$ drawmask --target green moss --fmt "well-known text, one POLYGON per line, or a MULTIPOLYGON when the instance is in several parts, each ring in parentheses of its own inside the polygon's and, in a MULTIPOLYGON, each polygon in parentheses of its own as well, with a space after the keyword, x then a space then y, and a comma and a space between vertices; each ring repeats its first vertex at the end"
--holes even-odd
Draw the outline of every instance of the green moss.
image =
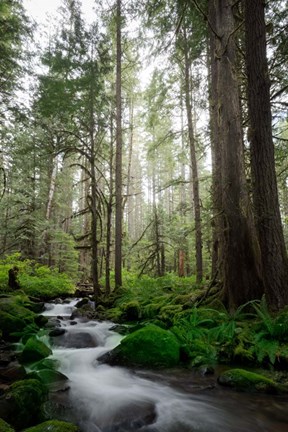
POLYGON ((14 432, 14 429, 7 423, 2 419, 0 417, 0 431, 3 432, 14 432))
POLYGON ((10 339, 13 335, 13 333, 22 332, 26 326, 26 325, 25 321, 20 318, 14 316, 9 313, 5 312, 4 312, 0 310, 0 328, 2 332, 5 339, 10 339))
POLYGON ((49 369, 42 369, 40 370, 31 372, 29 375, 31 378, 40 380, 44 384, 49 386, 51 384, 68 381, 67 380, 69 379, 63 374, 55 370, 49 369))
POLYGON ((54 370, 58 368, 60 364, 56 359, 49 358, 45 358, 45 359, 39 361, 30 366, 30 369, 34 371, 39 371, 45 369, 49 369, 54 370))
POLYGON ((149 325, 134 332, 126 337, 121 341, 120 348, 121 357, 131 364, 135 364, 140 366, 153 367, 169 367, 174 366, 179 363, 180 350, 180 346, 176 338, 172 333, 154 325, 149 325))
POLYGON ((218 379, 219 384, 237 389, 238 390, 251 392, 274 393, 272 394, 284 393, 288 393, 288 387, 279 384, 275 382, 271 379, 259 374, 252 372, 247 371, 243 369, 232 369, 223 373, 218 379))
POLYGON ((78 427, 70 423, 65 422, 56 420, 50 420, 48 421, 40 424, 31 428, 25 430, 24 432, 77 432, 79 431, 78 427))
POLYGON ((19 381, 12 384, 8 392, 5 394, 6 400, 13 401, 13 412, 9 421, 16 429, 30 426, 41 419, 41 406, 47 397, 47 390, 45 386, 37 380, 33 379, 26 379, 28 380, 19 381))
POLYGON ((52 352, 50 348, 46 346, 43 342, 39 340, 35 337, 30 337, 27 342, 22 352, 21 357, 21 361, 24 363, 32 363, 47 357, 52 354, 52 352))
POLYGON ((122 312, 123 310, 123 319, 129 321, 135 321, 139 320, 140 316, 140 306, 138 301, 130 301, 130 302, 122 304, 121 307, 122 312))

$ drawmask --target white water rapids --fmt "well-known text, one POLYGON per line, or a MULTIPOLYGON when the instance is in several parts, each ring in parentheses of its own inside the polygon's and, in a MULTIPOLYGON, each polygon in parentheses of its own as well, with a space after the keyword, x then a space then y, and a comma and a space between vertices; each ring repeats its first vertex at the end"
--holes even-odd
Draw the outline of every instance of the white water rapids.
MULTIPOLYGON (((122 337, 110 329, 114 323, 93 321, 83 322, 77 318, 71 326, 70 316, 76 302, 74 299, 68 304, 49 304, 44 314, 49 317, 61 316, 67 318, 61 321, 61 325, 66 331, 65 335, 54 339, 58 346, 53 347, 53 357, 60 362, 60 371, 69 378, 69 389, 64 395, 69 405, 69 413, 62 416, 64 420, 73 421, 78 424, 82 432, 235 432, 285 432, 287 425, 280 419, 271 419, 270 402, 265 404, 266 399, 262 399, 257 396, 240 394, 220 389, 197 392, 199 381, 193 385, 193 375, 187 371, 186 375, 181 374, 182 387, 176 386, 168 379, 170 372, 159 372, 131 371, 125 368, 113 367, 98 362, 97 358, 119 344, 122 337), (78 347, 79 340, 85 336, 89 342, 89 348, 78 347)), ((282 404, 278 415, 282 415, 282 404)))

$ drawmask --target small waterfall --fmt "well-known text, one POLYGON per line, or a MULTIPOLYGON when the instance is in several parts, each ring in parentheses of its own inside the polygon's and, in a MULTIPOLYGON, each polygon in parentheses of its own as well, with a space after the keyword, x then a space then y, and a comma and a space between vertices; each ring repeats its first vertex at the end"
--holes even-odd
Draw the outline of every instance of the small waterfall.
MULTIPOLYGON (((285 416, 285 404, 279 397, 277 402, 269 396, 249 395, 218 389, 202 391, 197 380, 193 383, 193 374, 188 371, 171 371, 171 376, 178 373, 182 383, 181 388, 177 385, 177 379, 170 380, 170 371, 156 372, 130 370, 98 363, 97 358, 119 344, 122 336, 110 330, 114 323, 93 321, 83 322, 77 318, 72 325, 69 319, 61 320, 61 325, 66 331, 64 335, 54 339, 57 346, 53 346, 53 357, 60 361, 60 371, 69 377, 69 391, 64 393, 69 402, 69 415, 62 419, 75 421, 80 427, 82 432, 223 432, 283 432, 287 430, 287 421, 273 419, 271 404, 278 405, 278 417, 285 416), (83 341, 87 342, 88 346, 83 348, 83 341)), ((45 315, 51 317, 57 315, 68 317, 77 302, 72 300, 70 304, 48 305, 45 315)))

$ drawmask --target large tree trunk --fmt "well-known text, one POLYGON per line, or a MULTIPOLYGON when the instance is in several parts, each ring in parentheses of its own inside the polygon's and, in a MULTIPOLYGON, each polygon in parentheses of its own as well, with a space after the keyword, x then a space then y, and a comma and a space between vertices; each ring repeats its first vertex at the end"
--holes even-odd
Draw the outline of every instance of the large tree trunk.
POLYGON ((191 75, 190 70, 191 64, 189 56, 186 32, 184 27, 184 50, 185 72, 185 99, 187 116, 190 157, 192 176, 193 201, 194 205, 195 236, 196 258, 196 283, 200 283, 202 281, 203 273, 202 246, 202 238, 201 215, 200 204, 199 185, 198 170, 196 152, 195 140, 193 123, 191 99, 191 75))
POLYGON ((213 43, 215 48, 214 54, 217 60, 217 73, 211 75, 211 85, 217 96, 217 107, 213 112, 216 117, 218 137, 217 142, 222 145, 220 150, 221 158, 221 166, 214 167, 221 172, 221 216, 223 229, 221 235, 221 257, 217 258, 223 262, 223 300, 232 309, 252 299, 259 298, 262 293, 262 289, 256 253, 257 249, 253 232, 252 221, 247 206, 247 195, 245 177, 241 118, 236 64, 235 43, 234 39, 235 27, 233 12, 233 2, 228 0, 214 0, 215 10, 211 2, 209 13, 209 23, 214 22, 213 43))
POLYGON ((115 190, 116 194, 115 217, 115 284, 116 288, 122 286, 122 212, 123 214, 122 205, 122 121, 121 86, 121 49, 122 51, 121 42, 121 0, 117 0, 117 19, 116 50, 116 104, 116 159, 115 182, 116 185, 115 190))
POLYGON ((280 309, 288 303, 288 271, 287 258, 279 208, 278 194, 275 167, 272 133, 272 122, 270 100, 270 86, 266 50, 266 36, 264 12, 265 5, 263 0, 245 0, 246 59, 248 84, 248 101, 250 128, 249 138, 250 142, 252 184, 253 190, 253 197, 256 225, 261 251, 262 271, 265 292, 270 306, 275 309, 280 309))

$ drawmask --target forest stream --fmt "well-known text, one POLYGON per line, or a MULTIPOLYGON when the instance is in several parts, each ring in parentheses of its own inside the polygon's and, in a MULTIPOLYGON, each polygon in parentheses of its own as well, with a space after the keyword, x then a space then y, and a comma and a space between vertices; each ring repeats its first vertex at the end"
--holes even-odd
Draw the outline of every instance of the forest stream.
POLYGON ((66 331, 63 335, 54 338, 53 357, 60 362, 59 370, 69 378, 68 390, 51 393, 50 408, 59 419, 71 421, 79 425, 82 432, 234 432, 288 432, 287 397, 241 393, 217 386, 217 370, 214 375, 203 376, 198 372, 192 372, 185 369, 155 370, 132 370, 100 364, 97 359, 103 354, 118 345, 122 337, 113 330, 113 322, 85 321, 78 319, 71 321, 70 317, 76 301, 74 300, 69 303, 59 304, 47 304, 44 314, 52 319, 61 316, 61 325, 66 331))

